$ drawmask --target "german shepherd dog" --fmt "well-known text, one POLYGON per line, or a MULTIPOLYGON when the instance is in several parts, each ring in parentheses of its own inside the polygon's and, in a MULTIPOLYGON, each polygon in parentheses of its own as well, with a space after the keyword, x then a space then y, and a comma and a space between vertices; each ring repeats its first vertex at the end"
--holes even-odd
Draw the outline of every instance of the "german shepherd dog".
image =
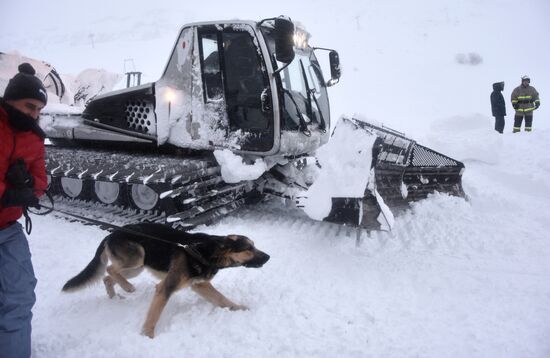
POLYGON ((161 280, 158 284, 141 333, 153 338, 156 324, 171 294, 180 289, 189 287, 210 302, 218 306, 236 310, 248 308, 234 303, 214 288, 210 282, 219 269, 241 266, 248 267, 260 267, 268 261, 269 255, 255 248, 254 244, 248 237, 237 235, 217 236, 200 233, 190 233, 177 230, 158 224, 143 223, 139 224, 127 225, 105 237, 99 246, 93 259, 79 274, 67 281, 62 290, 66 292, 76 291, 99 280, 102 276, 107 293, 110 298, 115 297, 115 285, 118 284, 125 292, 132 292, 136 289, 127 279, 137 276, 146 267, 161 280))

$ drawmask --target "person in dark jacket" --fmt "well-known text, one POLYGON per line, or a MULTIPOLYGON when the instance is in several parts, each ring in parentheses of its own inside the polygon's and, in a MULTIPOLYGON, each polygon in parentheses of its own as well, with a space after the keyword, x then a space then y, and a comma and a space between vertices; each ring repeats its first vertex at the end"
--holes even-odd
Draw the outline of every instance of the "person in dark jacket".
POLYGON ((503 131, 505 124, 506 109, 505 102, 502 92, 504 89, 504 82, 500 82, 496 83, 493 83, 493 91, 490 96, 491 106, 492 110, 492 114, 495 118, 495 130, 500 133, 503 133, 503 131))
POLYGON ((36 285, 29 246, 21 225, 17 221, 28 207, 38 207, 38 196, 42 195, 47 186, 45 163, 44 133, 38 125, 39 114, 47 102, 47 93, 40 79, 36 77, 34 68, 28 62, 19 66, 19 72, 10 80, 0 101, 0 358, 28 358, 31 354, 31 330, 32 308, 35 302, 34 289, 36 285))

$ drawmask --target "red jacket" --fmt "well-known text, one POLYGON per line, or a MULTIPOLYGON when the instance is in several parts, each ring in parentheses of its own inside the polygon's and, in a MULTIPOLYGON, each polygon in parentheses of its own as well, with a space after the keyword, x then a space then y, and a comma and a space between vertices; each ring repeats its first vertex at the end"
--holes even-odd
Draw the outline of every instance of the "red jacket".
MULTIPOLYGON (((5 190, 10 187, 5 178, 8 169, 13 162, 20 158, 23 159, 29 172, 34 178, 34 188, 37 196, 42 195, 47 187, 47 180, 45 168, 45 154, 44 141, 35 133, 31 131, 17 131, 12 128, 8 121, 8 115, 4 109, 0 105, 0 199, 4 194, 5 190)), ((7 227, 10 223, 19 219, 22 215, 22 208, 16 207, 3 208, 0 201, 0 229, 7 227)))

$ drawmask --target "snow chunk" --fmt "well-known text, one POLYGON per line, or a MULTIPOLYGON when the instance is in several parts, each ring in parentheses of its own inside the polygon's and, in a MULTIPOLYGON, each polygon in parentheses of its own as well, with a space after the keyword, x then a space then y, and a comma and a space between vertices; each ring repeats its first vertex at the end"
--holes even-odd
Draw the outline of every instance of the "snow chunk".
POLYGON ((408 189, 406 185, 402 181, 400 188, 401 194, 404 199, 406 199, 408 196, 408 189))
MULTIPOLYGON (((374 169, 371 169, 370 176, 368 184, 368 188, 375 196, 380 209, 380 212, 376 220, 380 223, 380 230, 387 231, 391 230, 395 222, 395 218, 391 210, 385 202, 383 198, 379 193, 376 188, 375 173, 374 169)), ((404 198, 408 195, 406 187, 402 182, 401 191, 402 195, 405 195, 404 198)))
POLYGON ((254 164, 250 165, 244 163, 242 157, 235 154, 227 149, 219 150, 214 151, 214 155, 218 163, 221 167, 221 172, 223 180, 228 183, 235 183, 246 180, 254 180, 258 178, 267 170, 267 166, 263 159, 259 158, 255 160, 254 164))
POLYGON ((305 194, 305 198, 300 201, 307 215, 316 220, 321 220, 329 215, 332 207, 332 198, 344 197, 351 198, 362 198, 367 188, 371 171, 372 153, 372 147, 376 138, 375 134, 367 130, 357 128, 353 123, 340 119, 334 132, 328 144, 318 150, 317 158, 322 168, 317 179, 305 194))

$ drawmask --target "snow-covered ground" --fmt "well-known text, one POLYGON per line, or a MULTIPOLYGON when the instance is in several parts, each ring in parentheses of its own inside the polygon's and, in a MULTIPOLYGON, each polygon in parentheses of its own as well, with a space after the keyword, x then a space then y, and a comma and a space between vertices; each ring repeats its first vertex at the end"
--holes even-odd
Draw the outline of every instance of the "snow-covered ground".
POLYGON ((4 18, 0 27, 0 52, 15 52, 49 61, 59 72, 76 75, 91 66, 114 72, 136 69, 144 72, 145 81, 155 81, 162 71, 180 26, 187 22, 231 18, 257 19, 285 14, 303 23, 312 34, 314 44, 338 49, 344 68, 341 83, 330 89, 333 120, 343 114, 356 113, 408 133, 419 142, 465 163, 464 188, 470 200, 438 195, 417 203, 396 221, 392 232, 363 233, 358 248, 354 232, 340 231, 330 224, 313 224, 303 213, 276 203, 243 210, 213 226, 200 229, 215 234, 239 233, 250 237, 272 257, 262 269, 227 269, 214 278, 214 284, 231 299, 251 307, 249 311, 233 312, 212 307, 189 290, 173 295, 157 327, 157 336, 153 341, 139 334, 157 280, 145 274, 133 280, 138 290, 122 299, 109 300, 100 284, 75 294, 61 294, 61 286, 88 263, 105 231, 51 216, 34 218, 34 231, 29 239, 38 280, 33 337, 33 357, 293 357, 550 357, 550 183, 550 103, 546 100, 550 94, 550 47, 544 45, 550 31, 550 2, 543 0, 483 0, 361 1, 269 2, 243 1, 233 5, 221 0, 190 6, 188 2, 94 1, 83 3, 71 0, 50 1, 4 1, 0 6, 4 18), (541 95, 542 106, 535 114, 534 133, 511 134, 512 109, 507 98, 523 74, 529 74, 541 95), (495 133, 488 101, 492 83, 504 80, 508 114, 504 136, 495 133))
POLYGON ((220 272, 213 282, 226 296, 250 307, 249 311, 232 311, 216 308, 188 290, 178 292, 170 300, 157 327, 157 336, 153 341, 139 334, 157 280, 147 273, 133 280, 138 290, 122 299, 108 299, 102 284, 71 294, 61 293, 61 286, 88 263, 106 231, 50 216, 34 218, 34 231, 30 239, 38 282, 32 347, 36 357, 335 357, 550 357, 550 247, 548 238, 550 203, 550 165, 548 161, 550 131, 499 135, 478 128, 454 134, 457 142, 466 142, 464 149, 448 148, 456 157, 465 159, 464 186, 470 200, 438 195, 417 203, 404 215, 397 217, 393 232, 362 233, 358 248, 355 232, 338 231, 334 225, 313 223, 304 214, 278 203, 266 204, 239 212, 215 225, 199 229, 214 234, 240 233, 251 237, 258 247, 271 255, 270 261, 261 269, 232 268, 220 272))

